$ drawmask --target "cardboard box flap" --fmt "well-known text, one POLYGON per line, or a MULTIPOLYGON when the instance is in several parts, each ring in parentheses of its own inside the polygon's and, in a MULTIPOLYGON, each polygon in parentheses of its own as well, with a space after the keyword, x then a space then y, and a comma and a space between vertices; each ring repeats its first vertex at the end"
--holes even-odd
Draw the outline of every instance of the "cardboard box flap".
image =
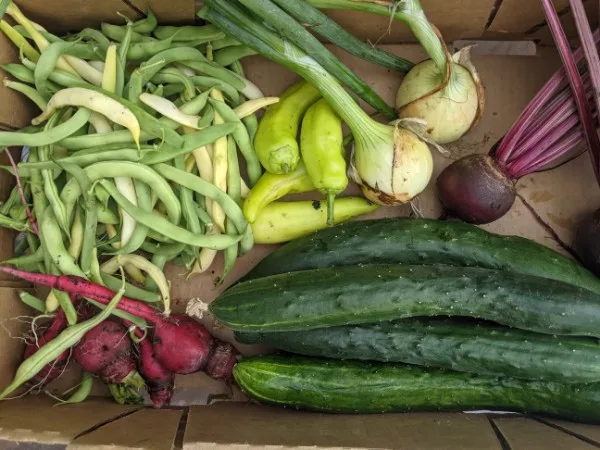
POLYGON ((71 450, 96 449, 109 449, 117 450, 134 449, 163 450, 173 448, 174 442, 182 414, 182 410, 165 410, 144 409, 114 421, 74 440, 67 448, 71 450))
POLYGON ((512 450, 539 450, 558 449, 581 450, 591 450, 597 447, 545 424, 532 419, 520 417, 513 418, 503 418, 493 419, 495 425, 504 438, 506 442, 512 450))
POLYGON ((89 399, 83 404, 61 406, 57 408, 52 406, 57 402, 49 397, 41 396, 30 396, 14 401, 5 401, 0 403, 0 440, 11 441, 54 443, 69 443, 77 436, 123 415, 139 409, 139 406, 124 406, 116 404, 112 400, 89 399))
MULTIPOLYGON (((580 43, 573 15, 569 7, 568 9, 561 17, 561 22, 565 31, 566 35, 576 42, 576 46, 580 46, 580 43)), ((593 0, 586 0, 584 5, 591 28, 594 29, 598 26, 600 9, 597 1, 593 0)), ((534 39, 546 45, 555 45, 550 31, 547 25, 532 30, 532 34, 528 34, 528 38, 534 39)))
MULTIPOLYGON (((498 10, 494 19, 488 29, 489 31, 510 34, 519 34, 524 33, 536 26, 545 23, 545 16, 542 8, 538 0, 503 0, 498 10)), ((559 12, 568 7, 570 1, 566 0, 554 0, 555 7, 559 12)))
POLYGON ((267 447, 300 448, 391 448, 412 450, 421 449, 459 448, 465 450, 501 450, 500 445, 486 417, 460 414, 394 414, 361 416, 355 415, 334 415, 299 412, 293 410, 239 403, 220 403, 209 407, 195 407, 190 409, 183 446, 185 450, 213 448, 261 448, 267 447))
POLYGON ((600 427, 598 426, 568 422, 557 420, 544 420, 544 422, 552 426, 554 426, 566 432, 577 436, 581 439, 588 441, 600 448, 600 427))

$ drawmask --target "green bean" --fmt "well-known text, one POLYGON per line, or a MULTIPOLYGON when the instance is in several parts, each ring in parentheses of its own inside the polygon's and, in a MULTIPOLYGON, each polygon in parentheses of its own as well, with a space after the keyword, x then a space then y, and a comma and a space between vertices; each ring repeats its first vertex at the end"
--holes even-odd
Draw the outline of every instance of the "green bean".
POLYGON ((195 175, 177 169, 166 164, 159 164, 153 167, 159 174, 168 180, 176 182, 181 186, 204 195, 205 197, 217 202, 221 206, 227 217, 231 219, 240 233, 243 233, 248 228, 248 224, 243 214, 239 205, 224 192, 212 184, 195 175))
MULTIPOLYGON (((76 324, 78 320, 77 312, 68 293, 62 291, 56 290, 52 290, 52 292, 58 301, 58 304, 65 314, 69 326, 76 324)), ((52 273, 55 275, 60 275, 60 273, 52 273)))
MULTIPOLYGON (((169 220, 174 224, 178 224, 181 217, 181 206, 177 197, 167 182, 151 168, 143 164, 123 161, 118 164, 110 162, 99 162, 89 166, 84 169, 92 183, 107 177, 126 177, 139 180, 152 187, 166 207, 169 220)), ((65 186, 61 194, 61 197, 66 206, 69 217, 72 213, 74 205, 81 193, 81 189, 78 183, 72 179, 65 186)))
MULTIPOLYGON (((214 226, 212 219, 206 210, 196 201, 195 202, 196 212, 201 223, 208 228, 214 226)), ((196 193, 197 196, 200 196, 200 194, 196 193)))
POLYGON ((30 254, 25 255, 18 257, 13 258, 3 261, 2 264, 18 266, 29 265, 36 264, 44 261, 44 253, 42 247, 39 247, 36 251, 30 254))
MULTIPOLYGON (((255 138, 258 128, 258 120, 256 114, 252 114, 242 119, 242 121, 246 127, 251 143, 254 143, 255 138)), ((242 63, 239 61, 235 61, 230 66, 231 70, 239 76, 245 79, 245 72, 242 63)))
MULTIPOLYGON (((119 206, 123 209, 137 221, 147 226, 151 229, 175 241, 194 247, 210 248, 216 250, 222 250, 232 245, 240 240, 242 236, 213 235, 215 236, 197 235, 192 233, 184 228, 174 225, 164 218, 142 210, 131 203, 117 190, 113 183, 107 180, 101 180, 100 182, 111 194, 119 206)), ((160 166, 170 167, 163 164, 160 166)))
MULTIPOLYGON (((148 228, 140 223, 136 223, 136 226, 131 236, 125 245, 112 254, 119 255, 133 253, 138 250, 146 239, 148 228)), ((136 179, 134 182, 137 199, 137 204, 139 208, 148 212, 151 213, 153 208, 150 187, 146 184, 136 179)))
MULTIPOLYGON (((53 211, 55 217, 60 227, 65 232, 66 236, 70 236, 70 221, 67 215, 65 206, 61 200, 58 190, 53 177, 53 171, 45 169, 41 171, 44 185, 44 192, 53 211)), ((38 155, 40 161, 46 161, 50 156, 50 146, 39 146, 38 155)), ((55 113, 46 124, 44 130, 50 130, 60 121, 61 115, 60 113, 55 113)))
MULTIPOLYGON (((39 30, 40 34, 47 39, 50 43, 57 42, 61 40, 61 38, 47 31, 45 31, 39 30)), ((19 24, 14 26, 14 29, 20 34, 27 39, 32 39, 31 36, 22 25, 19 24)))
POLYGON ((101 204, 97 204, 96 208, 97 210, 96 214, 100 223, 116 225, 120 223, 120 220, 117 214, 108 207, 101 204))
MULTIPOLYGON (((198 76, 191 77, 187 79, 198 88, 205 90, 209 90, 213 88, 219 89, 230 101, 236 105, 240 103, 240 94, 234 87, 221 80, 212 77, 198 76)), ((171 83, 181 83, 181 80, 171 74, 162 71, 153 76, 151 80, 156 83, 162 83, 166 84, 171 83)), ((177 92, 181 92, 183 88, 182 89, 177 92)))
POLYGON ((103 188, 100 185, 96 184, 94 186, 94 194, 96 198, 102 205, 107 206, 109 205, 110 199, 111 198, 109 193, 103 188))
MULTIPOLYGON (((136 149, 124 149, 120 150, 102 150, 91 152, 79 153, 57 160, 62 163, 67 163, 74 164, 80 167, 86 167, 97 162, 106 161, 123 161, 138 162, 148 151, 142 151, 140 152, 136 149)), ((29 177, 31 170, 52 169, 56 169, 60 167, 58 162, 49 160, 32 163, 28 162, 19 164, 18 168, 20 177, 29 177)))
POLYGON ((40 235, 42 242, 44 248, 48 254, 51 260, 63 274, 78 276, 85 278, 86 276, 77 265, 72 257, 68 253, 65 247, 58 224, 56 220, 52 209, 49 205, 44 212, 40 222, 40 235))
POLYGON ((156 38, 161 39, 175 38, 176 41, 201 41, 208 42, 225 38, 226 34, 214 25, 206 25, 204 26, 157 26, 153 33, 156 38))
POLYGON ((90 115, 90 111, 84 108, 80 108, 71 118, 51 129, 36 133, 10 132, 0 132, 0 146, 26 146, 35 147, 53 144, 66 138, 82 127, 87 124, 90 115))
POLYGON ((15 185, 12 190, 7 200, 0 207, 0 214, 4 215, 8 215, 12 207, 21 203, 21 199, 19 187, 15 185))
POLYGON ((237 90, 241 92, 246 88, 246 82, 234 73, 227 69, 213 62, 208 60, 202 54, 202 58, 198 58, 193 60, 186 60, 181 63, 198 72, 221 80, 232 86, 237 90))
POLYGON ((22 222, 26 221, 27 217, 26 207, 22 204, 17 204, 10 209, 9 214, 8 216, 12 219, 17 221, 22 222))
POLYGON ((30 84, 34 84, 34 75, 33 71, 21 64, 3 64, 5 65, 0 65, 0 69, 1 68, 8 73, 20 81, 30 84))
POLYGON ((40 95, 38 91, 31 86, 26 84, 5 79, 3 81, 3 85, 24 95, 36 105, 42 111, 46 108, 47 104, 46 100, 40 95))
POLYGON ((157 19, 152 9, 148 7, 146 17, 137 21, 132 24, 133 29, 137 32, 143 34, 147 34, 153 32, 157 26, 157 19))
POLYGON ((110 40, 99 30, 89 28, 85 28, 74 36, 75 39, 89 39, 95 42, 105 54, 110 44, 110 40))
POLYGON ((182 62, 188 60, 197 61, 207 60, 200 51, 194 48, 188 47, 182 47, 180 48, 172 48, 159 53, 140 65, 140 67, 134 71, 130 79, 128 97, 130 101, 137 101, 142 92, 144 85, 149 81, 160 71, 168 65, 177 62, 182 62))
POLYGON ((255 185, 262 174, 262 168, 255 152, 247 130, 234 111, 224 102, 213 99, 209 100, 219 114, 226 122, 235 123, 237 124, 236 130, 232 134, 240 150, 246 161, 248 174, 251 186, 255 185))
POLYGON ((149 153, 142 157, 139 164, 152 165, 165 162, 182 155, 190 154, 195 149, 212 143, 216 140, 233 132, 235 125, 228 123, 217 125, 184 136, 184 146, 180 148, 176 148, 167 146, 163 146, 161 151, 149 153))
MULTIPOLYGON (((14 256, 19 257, 26 256, 27 250, 31 249, 30 248, 30 240, 29 236, 33 233, 20 232, 15 239, 14 248, 14 256)), ((36 251, 36 247, 33 247, 30 253, 34 253, 36 251)))
POLYGON ((66 328, 62 333, 53 340, 40 348, 35 354, 28 358, 20 364, 10 385, 3 390, 0 394, 0 399, 4 398, 35 376, 45 366, 56 360, 62 353, 78 343, 86 333, 107 319, 113 312, 123 295, 125 289, 121 288, 110 302, 106 308, 93 318, 66 328))
MULTIPOLYGON (((51 73, 54 71, 59 60, 69 47, 72 47, 75 43, 62 41, 53 43, 43 51, 35 67, 34 74, 35 85, 40 94, 48 101, 52 96, 52 93, 47 83, 51 73)), ((81 78, 77 77, 80 81, 84 81, 81 78)))
MULTIPOLYGON (((232 136, 228 136, 228 162, 227 185, 227 193, 238 205, 241 201, 241 192, 240 171, 236 144, 232 136)), ((221 282, 226 279, 233 269, 238 255, 238 245, 236 244, 225 250, 224 255, 224 265, 223 274, 221 278, 221 282)), ((228 219, 226 223, 226 233, 234 236, 237 230, 234 224, 228 219)))
POLYGON ((72 163, 61 161, 57 161, 60 167, 73 177, 79 185, 83 195, 85 208, 85 217, 83 237, 81 247, 80 266, 82 271, 89 276, 91 264, 92 249, 95 247, 98 214, 95 195, 93 193, 93 188, 92 183, 84 169, 72 163))
MULTIPOLYGON (((44 193, 43 179, 40 171, 36 170, 31 171, 30 183, 34 207, 33 210, 37 221, 39 222, 43 213, 48 205, 46 197, 44 193)), ((40 150, 32 149, 29 155, 28 161, 35 162, 39 160, 38 154, 40 150)))
MULTIPOLYGON (((193 197, 192 191, 184 187, 180 187, 179 193, 183 216, 186 222, 188 230, 197 234, 204 234, 198 217, 195 208, 195 203, 193 197)), ((174 159, 175 167, 180 170, 185 171, 185 162, 183 156, 181 156, 174 159)))
POLYGON ((185 245, 180 243, 174 244, 163 244, 161 245, 153 244, 145 240, 141 247, 142 250, 152 254, 158 254, 163 255, 170 260, 174 258, 178 255, 185 249, 185 245))
POLYGON ((80 383, 74 393, 66 400, 58 399, 54 396, 52 397, 60 401, 57 403, 57 405, 75 404, 81 403, 87 399, 91 393, 94 383, 94 378, 92 374, 85 372, 82 375, 82 379, 80 383))
POLYGON ((131 24, 127 24, 125 34, 123 39, 119 46, 117 53, 117 63, 116 82, 115 93, 120 96, 123 96, 123 93, 125 84, 127 60, 127 55, 132 41, 133 31, 133 27, 131 24))
POLYGON ((208 101, 208 97, 209 97, 211 93, 211 89, 210 89, 198 95, 183 105, 179 108, 183 113, 192 115, 196 115, 200 114, 202 110, 206 107, 208 101))
MULTIPOLYGON (((125 288, 125 295, 130 298, 149 303, 161 302, 161 296, 158 294, 153 292, 149 292, 134 285, 126 283, 125 288)), ((117 290, 121 284, 120 280, 112 275, 102 272, 100 273, 101 279, 100 284, 103 284, 111 290, 117 290)))
POLYGON ((161 74, 165 76, 170 79, 170 77, 178 83, 180 83, 184 86, 185 90, 184 91, 186 99, 185 100, 189 102, 195 95, 196 91, 196 87, 189 77, 185 75, 182 71, 174 67, 167 67, 163 69, 157 75, 161 74))
MULTIPOLYGON (((129 25, 121 26, 115 25, 103 22, 101 25, 101 30, 104 35, 108 38, 113 41, 119 42, 123 42, 128 32, 126 27, 129 25)), ((133 43, 141 42, 144 40, 144 36, 138 32, 134 31, 131 27, 131 36, 130 41, 133 43)))
POLYGON ((20 299, 24 304, 37 311, 41 313, 45 313, 45 303, 40 299, 25 291, 21 291, 19 294, 20 299))
POLYGON ((214 52, 214 61, 218 64, 224 67, 230 66, 234 62, 246 57, 255 55, 259 54, 255 50, 247 46, 239 45, 240 46, 227 47, 218 51, 214 52))
MULTIPOLYGON (((124 146, 134 144, 134 140, 129 130, 121 130, 103 134, 95 134, 73 137, 68 137, 61 140, 56 144, 68 150, 77 150, 95 148, 104 145, 108 145, 115 146, 119 145, 124 146)), ((147 133, 142 131, 140 135, 140 142, 146 142, 153 138, 147 133)))
MULTIPOLYGON (((164 270, 164 267, 168 261, 168 257, 164 255, 158 254, 154 254, 151 259, 151 263, 157 267, 161 270, 164 270)), ((157 291, 158 287, 155 282, 151 277, 147 277, 145 283, 144 288, 149 291, 157 291)))
POLYGON ((149 229, 148 234, 147 233, 148 238, 152 239, 160 243, 169 245, 174 243, 174 240, 169 238, 158 232, 152 229, 149 229))
POLYGON ((232 37, 227 35, 225 38, 211 41, 211 43, 213 51, 215 51, 228 47, 243 45, 238 40, 232 37))
POLYGON ((163 97, 164 97, 164 87, 161 83, 161 85, 156 86, 156 88, 150 90, 151 93, 158 96, 163 97))
POLYGON ((73 45, 65 50, 65 54, 86 60, 104 60, 106 54, 106 50, 104 50, 99 46, 93 43, 83 43, 73 43, 73 45))
POLYGON ((151 40, 133 43, 130 46, 127 53, 128 60, 135 61, 145 61, 158 53, 171 48, 173 38, 161 40, 151 40))
POLYGON ((8 216, 0 215, 0 227, 5 228, 9 228, 21 232, 27 231, 31 231, 31 227, 29 222, 16 220, 8 216))

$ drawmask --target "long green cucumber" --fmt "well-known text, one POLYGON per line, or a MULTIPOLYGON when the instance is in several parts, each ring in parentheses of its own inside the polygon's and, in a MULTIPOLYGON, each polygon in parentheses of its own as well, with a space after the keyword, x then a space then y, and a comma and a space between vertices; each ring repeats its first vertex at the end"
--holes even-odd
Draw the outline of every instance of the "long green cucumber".
POLYGON ((442 221, 427 219, 393 218, 389 219, 348 222, 293 241, 281 247, 266 257, 246 276, 245 280, 283 273, 312 269, 361 264, 443 264, 461 266, 474 266, 528 274, 566 282, 600 293, 600 279, 573 260, 531 240, 514 236, 503 236, 490 233, 478 227, 458 221, 442 221))
POLYGON ((339 361, 315 358, 269 356, 244 360, 234 367, 234 376, 241 389, 259 401, 304 409, 338 413, 373 413, 427 411, 458 411, 484 409, 520 412, 544 415, 575 421, 594 423, 600 422, 600 383, 582 384, 566 384, 470 374, 398 364, 339 361))
POLYGON ((236 331, 272 332, 302 330, 345 325, 372 323, 421 316, 459 316, 490 320, 506 326, 542 333, 600 337, 600 294, 562 282, 526 275, 472 267, 389 265, 342 267, 302 271, 252 280, 235 285, 210 305, 209 309, 218 321, 236 331))
POLYGON ((281 350, 297 354, 345 360, 349 359, 388 362, 400 362, 430 367, 435 367, 465 372, 569 383, 600 382, 600 346, 596 339, 547 335, 469 321, 450 319, 407 319, 399 321, 360 326, 332 327, 307 331, 263 333, 236 333, 236 340, 250 344, 263 343, 281 350))

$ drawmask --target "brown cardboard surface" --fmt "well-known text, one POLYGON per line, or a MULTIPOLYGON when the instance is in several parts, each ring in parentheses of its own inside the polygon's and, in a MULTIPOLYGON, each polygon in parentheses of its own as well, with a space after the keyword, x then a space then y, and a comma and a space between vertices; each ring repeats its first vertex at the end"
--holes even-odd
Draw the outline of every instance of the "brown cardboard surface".
MULTIPOLYGON (((0 288, 0 356, 0 387, 4 387, 9 384, 15 371, 22 359, 25 344, 22 338, 30 322, 27 318, 32 315, 31 310, 20 301, 17 290, 9 288, 0 288)), ((0 407, 7 404, 5 403, 0 403, 0 407)), ((0 419, 0 427, 2 422, 0 419)))
MULTIPOLYGON (((439 8, 439 0, 421 0, 422 5, 430 21, 439 28, 446 41, 464 38, 475 38, 481 36, 487 22, 495 0, 449 0, 444 2, 444 8, 439 8)), ((353 34, 361 39, 373 42, 389 43, 408 42, 415 42, 414 36, 404 23, 396 21, 391 24, 388 18, 353 12, 329 10, 328 15, 353 34)))
MULTIPOLYGON (((569 10, 561 16, 561 22, 567 35, 576 43, 575 45, 579 46, 578 35, 572 12, 569 10)), ((584 4, 590 24, 593 29, 598 26, 599 12, 598 2, 594 0, 586 0, 584 4)), ((543 26, 528 35, 528 38, 534 39, 547 45, 555 45, 550 31, 547 26, 543 26)))
POLYGON ((112 422, 96 430, 86 434, 74 440, 66 449, 70 450, 99 449, 113 449, 118 450, 133 449, 164 450, 172 448, 182 413, 182 410, 164 410, 144 409, 112 422))
MULTIPOLYGON (((503 0, 499 9, 495 17, 488 30, 492 32, 511 34, 523 33, 537 25, 545 22, 545 18, 543 10, 538 0, 503 0)), ((555 8, 559 11, 569 6, 569 0, 554 0, 555 8)))
POLYGON ((298 448, 370 448, 415 450, 422 449, 501 450, 500 445, 487 419, 483 416, 455 414, 396 414, 361 416, 306 413, 248 404, 223 403, 207 407, 190 408, 183 446, 184 450, 239 448, 259 448, 280 446, 298 448))
POLYGON ((525 418, 502 418, 493 420, 512 450, 557 450, 561 449, 578 450, 590 450, 596 447, 568 434, 531 419, 525 418))
POLYGON ((135 406, 122 406, 108 400, 88 399, 85 404, 69 405, 58 407, 53 407, 55 401, 45 396, 30 396, 14 401, 4 401, 0 403, 0 440, 53 443, 69 443, 73 438, 95 426, 100 425, 139 408, 135 406))
POLYGON ((555 425, 563 429, 588 439, 600 445, 600 427, 595 425, 589 425, 585 424, 568 422, 557 420, 547 420, 548 423, 555 425))

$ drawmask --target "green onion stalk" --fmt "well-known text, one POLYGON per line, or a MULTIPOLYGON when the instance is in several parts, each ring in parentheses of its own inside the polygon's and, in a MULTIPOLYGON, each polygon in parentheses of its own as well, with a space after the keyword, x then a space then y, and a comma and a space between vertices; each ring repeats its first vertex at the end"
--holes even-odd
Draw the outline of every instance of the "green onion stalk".
POLYGON ((433 160, 428 145, 415 133, 401 126, 398 121, 388 125, 377 122, 367 115, 335 78, 314 60, 296 46, 254 20, 252 15, 236 2, 221 2, 217 0, 205 0, 207 6, 200 11, 199 15, 216 25, 228 34, 236 38, 266 57, 294 71, 318 89, 329 104, 335 110, 351 129, 354 137, 353 155, 350 173, 352 177, 361 187, 364 195, 373 202, 384 205, 397 205, 409 202, 427 187, 433 172, 433 160))
POLYGON ((379 0, 307 0, 312 6, 322 9, 335 9, 360 11, 392 18, 407 24, 430 58, 416 65, 405 77, 398 91, 396 101, 397 114, 401 118, 420 118, 427 122, 427 130, 426 137, 440 144, 447 144, 458 140, 472 129, 478 122, 483 114, 485 99, 485 92, 476 69, 470 59, 470 47, 466 47, 454 55, 450 55, 439 32, 427 19, 419 0, 401 0, 397 1, 379 0))

